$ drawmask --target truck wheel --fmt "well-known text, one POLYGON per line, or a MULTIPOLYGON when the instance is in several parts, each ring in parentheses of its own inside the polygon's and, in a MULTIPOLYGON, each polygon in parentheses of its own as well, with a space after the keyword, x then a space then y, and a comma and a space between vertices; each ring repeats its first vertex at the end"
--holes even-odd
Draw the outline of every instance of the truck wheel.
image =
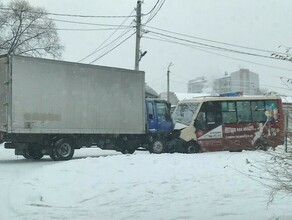
POLYGON ((26 159, 32 159, 30 155, 28 154, 27 150, 21 155, 26 159))
POLYGON ((62 139, 61 139, 56 142, 55 143, 51 150, 50 155, 53 160, 69 160, 73 157, 74 153, 74 146, 70 140, 66 138, 62 139))
POLYGON ((59 158, 56 152, 56 148, 55 150, 54 146, 52 146, 49 151, 49 155, 52 160, 57 161, 59 160, 59 158))
POLYGON ((156 141, 155 139, 149 149, 149 152, 152 153, 156 154, 160 154, 164 152, 165 145, 163 141, 158 139, 156 139, 156 141))
POLYGON ((40 160, 45 155, 40 151, 42 150, 40 146, 36 144, 33 144, 29 145, 25 152, 24 151, 23 156, 27 159, 40 160))
POLYGON ((126 150, 126 148, 121 151, 123 154, 133 154, 135 151, 135 149, 133 149, 127 148, 126 150))
POLYGON ((42 150, 41 147, 42 146, 34 145, 30 145, 28 148, 28 153, 32 159, 36 160, 40 160, 44 155, 41 150, 42 150))
POLYGON ((198 143, 194 141, 191 141, 187 143, 185 148, 185 152, 189 154, 200 153, 201 151, 201 149, 198 143))

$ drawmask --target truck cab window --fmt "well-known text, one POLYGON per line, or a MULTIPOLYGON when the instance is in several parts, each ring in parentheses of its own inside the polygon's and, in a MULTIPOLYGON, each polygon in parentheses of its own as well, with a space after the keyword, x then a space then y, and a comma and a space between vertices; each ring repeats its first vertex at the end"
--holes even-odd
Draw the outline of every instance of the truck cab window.
POLYGON ((158 102, 156 103, 157 109, 157 116, 164 120, 169 121, 171 120, 170 112, 170 108, 169 107, 166 103, 162 102, 158 102))
POLYGON ((147 102, 148 116, 149 119, 154 119, 154 113, 153 106, 152 102, 147 102))

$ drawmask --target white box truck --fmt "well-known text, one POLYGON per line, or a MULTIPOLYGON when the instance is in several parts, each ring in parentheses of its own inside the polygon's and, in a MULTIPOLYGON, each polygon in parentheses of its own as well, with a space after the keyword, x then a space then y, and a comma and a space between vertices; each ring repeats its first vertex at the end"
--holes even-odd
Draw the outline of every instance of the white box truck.
MULTIPOLYGON (((121 146, 132 135, 145 134, 145 88, 144 72, 124 69, 59 61, 21 56, 14 56, 2 55, 0 59, 0 124, 1 140, 5 142, 5 147, 15 149, 17 155, 22 155, 26 157, 41 158, 44 154, 48 154, 56 160, 70 159, 73 155, 74 149, 95 144, 107 148, 113 148, 109 145, 119 142, 121 146)), ((128 151, 134 150, 130 147, 128 151)))

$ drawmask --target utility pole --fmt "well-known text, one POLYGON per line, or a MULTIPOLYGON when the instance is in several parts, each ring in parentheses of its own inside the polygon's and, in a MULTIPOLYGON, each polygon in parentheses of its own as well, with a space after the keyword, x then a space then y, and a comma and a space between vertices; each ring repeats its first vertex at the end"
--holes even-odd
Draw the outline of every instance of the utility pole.
POLYGON ((169 78, 170 68, 173 64, 174 63, 170 63, 168 66, 167 75, 167 102, 169 102, 169 78))
POLYGON ((136 16, 136 41, 135 58, 135 70, 139 70, 139 64, 140 46, 141 30, 141 1, 139 0, 137 1, 136 16))

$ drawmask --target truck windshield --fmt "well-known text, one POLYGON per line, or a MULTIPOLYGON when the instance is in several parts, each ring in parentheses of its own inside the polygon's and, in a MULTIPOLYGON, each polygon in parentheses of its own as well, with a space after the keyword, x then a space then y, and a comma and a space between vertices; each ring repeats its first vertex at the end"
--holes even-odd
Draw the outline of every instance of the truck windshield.
POLYGON ((177 106, 172 115, 174 123, 179 122, 177 123, 181 123, 185 125, 189 125, 192 121, 194 114, 196 111, 200 103, 182 103, 177 106))
POLYGON ((170 110, 167 104, 163 102, 158 102, 156 103, 157 109, 157 116, 162 119, 167 121, 171 120, 170 114, 170 110))

